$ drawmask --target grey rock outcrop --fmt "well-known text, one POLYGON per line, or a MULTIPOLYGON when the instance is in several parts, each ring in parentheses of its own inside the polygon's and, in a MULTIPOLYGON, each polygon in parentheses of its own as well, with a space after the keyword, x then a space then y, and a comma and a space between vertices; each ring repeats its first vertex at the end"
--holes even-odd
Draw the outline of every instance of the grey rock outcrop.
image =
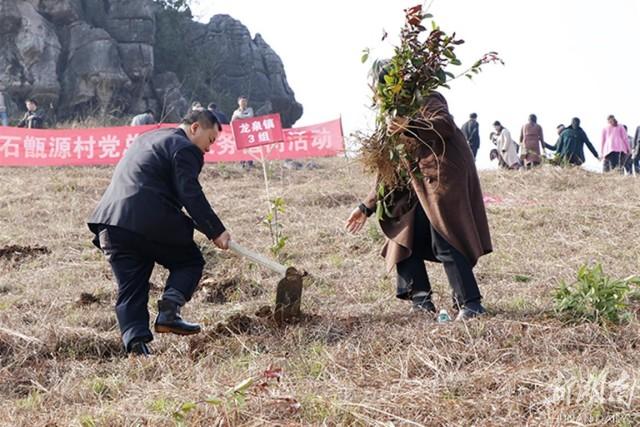
MULTIPOLYGON (((248 96, 254 109, 263 113, 279 112, 286 126, 292 125, 302 114, 302 109, 287 81, 282 61, 259 34, 252 38, 250 32, 242 23, 226 15, 215 15, 208 24, 195 23, 188 15, 168 12, 151 0, 0 0, 0 88, 4 87, 10 101, 21 104, 26 97, 34 97, 43 106, 54 108, 49 113, 59 119, 98 115, 121 117, 152 109, 168 121, 176 121, 188 109, 190 101, 198 99, 203 103, 214 101, 229 115, 236 106, 236 98, 240 95, 248 96), (197 60, 193 61, 194 46, 207 46, 197 60)), ((15 118, 22 113, 14 107, 10 113, 15 118)))

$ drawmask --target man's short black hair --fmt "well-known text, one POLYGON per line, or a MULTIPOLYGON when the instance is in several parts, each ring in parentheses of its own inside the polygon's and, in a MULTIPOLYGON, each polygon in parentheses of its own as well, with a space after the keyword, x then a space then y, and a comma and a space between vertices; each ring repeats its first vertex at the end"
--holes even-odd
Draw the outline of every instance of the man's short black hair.
POLYGON ((153 111, 149 109, 146 110, 142 113, 145 114, 149 114, 154 115, 153 111))
POLYGON ((34 104, 34 105, 38 106, 38 102, 35 99, 31 98, 27 98, 25 101, 25 103, 29 103, 29 102, 34 104))
POLYGON ((471 119, 477 119, 477 114, 475 113, 471 113, 470 116, 471 119))
POLYGON ((216 116, 211 111, 207 110, 192 110, 184 116, 181 123, 183 124, 190 125, 197 122, 203 127, 208 129, 216 127, 218 131, 222 131, 222 126, 216 116))
POLYGON ((499 122, 501 121, 495 121, 493 124, 493 126, 498 126, 502 127, 501 123, 499 122))

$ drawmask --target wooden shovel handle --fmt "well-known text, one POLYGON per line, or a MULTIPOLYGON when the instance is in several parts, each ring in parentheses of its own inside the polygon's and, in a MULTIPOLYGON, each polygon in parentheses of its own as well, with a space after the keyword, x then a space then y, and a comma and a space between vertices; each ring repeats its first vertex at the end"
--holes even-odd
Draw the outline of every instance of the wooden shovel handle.
POLYGON ((250 250, 231 240, 229 243, 229 249, 236 254, 248 259, 283 276, 285 276, 287 269, 286 267, 260 254, 254 252, 250 250))

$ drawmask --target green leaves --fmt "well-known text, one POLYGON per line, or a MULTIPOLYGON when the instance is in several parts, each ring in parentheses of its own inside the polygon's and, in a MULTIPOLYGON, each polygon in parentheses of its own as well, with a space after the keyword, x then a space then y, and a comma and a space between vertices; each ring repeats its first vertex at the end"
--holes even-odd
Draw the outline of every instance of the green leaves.
MULTIPOLYGON (((455 32, 448 34, 441 29, 433 19, 433 15, 424 11, 422 4, 405 9, 405 21, 400 33, 400 43, 394 47, 392 57, 388 60, 375 60, 371 70, 373 80, 371 85, 374 90, 373 105, 377 107, 376 131, 361 147, 362 160, 368 169, 377 173, 379 178, 389 191, 401 187, 406 187, 411 177, 409 167, 415 160, 415 145, 408 149, 398 149, 397 144, 400 135, 388 135, 387 128, 389 121, 398 117, 412 118, 418 116, 426 98, 439 89, 448 88, 451 81, 464 75, 470 78, 486 63, 500 61, 495 52, 490 52, 475 62, 471 68, 461 73, 450 72, 451 67, 461 66, 462 62, 456 55, 456 47, 464 43, 455 32), (430 30, 428 25, 425 20, 431 20, 430 30)), ((369 59, 370 50, 365 48, 361 59, 365 61, 369 59)), ((384 205, 377 213, 379 218, 386 214, 384 205)), ((379 197, 384 198, 385 193, 379 197)))
POLYGON ((366 48, 362 50, 361 63, 366 63, 368 59, 370 54, 370 49, 368 48, 366 48))
POLYGON ((282 252, 289 238, 283 234, 283 229, 284 227, 280 221, 280 216, 285 213, 286 204, 284 199, 281 197, 277 197, 269 202, 269 209, 262 222, 269 227, 272 243, 270 247, 270 250, 274 256, 279 256, 282 252))
POLYGON ((632 276, 625 279, 612 279, 604 273, 601 265, 597 263, 594 267, 582 266, 577 273, 577 282, 567 285, 564 281, 560 283, 554 294, 555 309, 558 313, 562 313, 574 321, 585 320, 605 324, 609 322, 618 324, 629 316, 627 310, 629 302, 629 295, 633 287, 640 286, 640 277, 632 276))

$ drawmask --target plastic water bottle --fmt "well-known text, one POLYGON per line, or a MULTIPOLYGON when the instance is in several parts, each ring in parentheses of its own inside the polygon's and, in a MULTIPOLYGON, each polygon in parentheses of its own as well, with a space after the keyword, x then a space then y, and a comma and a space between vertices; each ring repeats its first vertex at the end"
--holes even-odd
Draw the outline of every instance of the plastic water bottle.
POLYGON ((437 322, 440 323, 446 323, 451 321, 451 319, 448 313, 445 309, 441 309, 439 313, 437 318, 437 322))

